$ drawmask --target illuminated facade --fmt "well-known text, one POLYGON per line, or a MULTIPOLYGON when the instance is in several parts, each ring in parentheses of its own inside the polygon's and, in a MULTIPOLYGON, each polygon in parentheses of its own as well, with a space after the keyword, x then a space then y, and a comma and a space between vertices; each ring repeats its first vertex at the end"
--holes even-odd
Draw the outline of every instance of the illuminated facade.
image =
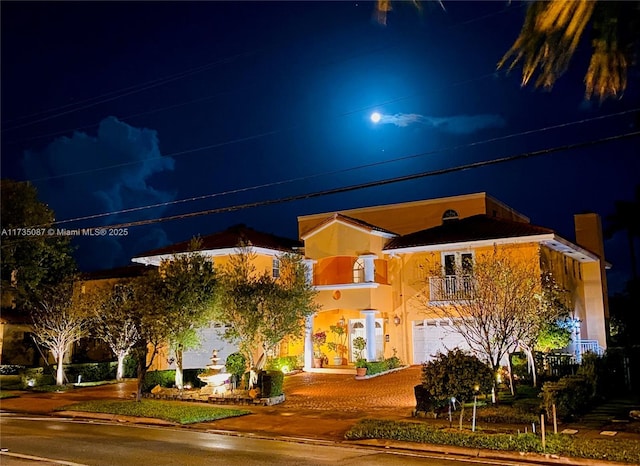
MULTIPOLYGON (((397 355, 404 363, 419 364, 429 360, 436 352, 456 347, 465 347, 464 339, 452 329, 451 323, 428 312, 417 297, 438 302, 454 300, 464 295, 466 278, 458 273, 471 265, 477 256, 496 248, 516 251, 522 258, 534 258, 539 264, 539 272, 551 271, 556 281, 569 292, 570 304, 577 325, 571 349, 577 356, 586 351, 601 352, 606 346, 606 319, 608 314, 603 243, 599 217, 594 214, 575 215, 576 242, 566 240, 549 229, 532 225, 526 217, 485 193, 466 195, 308 215, 298 217, 299 242, 266 234, 244 227, 233 227, 223 232, 203 237, 201 252, 219 265, 225 263, 241 243, 250 245, 254 252, 257 271, 270 270, 277 275, 277 257, 284 252, 303 252, 306 259, 309 280, 318 292, 316 300, 322 309, 307 319, 304 341, 283 341, 279 355, 303 355, 305 370, 314 371, 312 335, 324 331, 328 342, 335 342, 337 337, 329 331, 339 325, 346 331, 346 346, 340 366, 353 366, 356 356, 352 342, 358 337, 366 338, 365 356, 369 360, 377 360, 397 355), (436 267, 441 273, 431 273, 436 267)), ((220 338, 221 327, 204 330, 202 350, 184 354, 184 367, 204 367, 208 362, 212 347, 218 349, 222 359, 237 349, 220 338)), ((177 253, 188 251, 189 241, 148 252, 132 260, 137 263, 157 266, 177 253)), ((336 355, 326 344, 322 350, 330 363, 336 355)))
POLYGON ((417 297, 431 301, 448 301, 460 298, 465 288, 465 277, 456 275, 473 262, 474 257, 496 247, 515 251, 523 257, 539 257, 540 271, 551 271, 556 281, 569 292, 573 316, 578 324, 572 350, 578 356, 587 350, 601 352, 606 346, 606 318, 608 313, 603 255, 603 244, 599 218, 594 214, 575 215, 576 243, 568 241, 549 229, 531 225, 528 218, 484 193, 302 216, 298 218, 299 231, 322 309, 308 324, 305 358, 309 370, 311 335, 316 331, 326 331, 333 325, 344 324, 348 334, 349 362, 354 363, 353 340, 360 335, 367 340, 366 357, 372 361, 397 354, 404 363, 419 364, 429 360, 436 352, 455 347, 465 347, 464 339, 452 329, 451 323, 428 312, 417 297), (433 275, 434 266, 441 272, 433 275))

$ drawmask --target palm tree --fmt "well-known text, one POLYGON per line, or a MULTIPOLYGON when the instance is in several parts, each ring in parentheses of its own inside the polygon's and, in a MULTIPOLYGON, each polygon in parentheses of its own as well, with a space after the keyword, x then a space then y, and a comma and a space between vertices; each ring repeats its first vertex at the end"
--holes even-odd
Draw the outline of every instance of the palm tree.
POLYGON ((614 213, 606 217, 607 223, 605 230, 605 237, 610 238, 618 231, 626 231, 630 253, 633 283, 637 283, 638 278, 637 261, 635 246, 635 239, 640 237, 640 227, 637 220, 640 218, 640 184, 635 189, 635 198, 630 201, 616 201, 614 213))
MULTIPOLYGON (((570 0, 530 1, 523 26, 517 39, 498 63, 498 69, 508 65, 509 70, 522 63, 522 86, 527 85, 535 75, 534 86, 550 89, 566 70, 586 30, 591 26, 591 42, 593 48, 590 63, 584 78, 586 98, 596 97, 602 100, 622 97, 627 85, 627 66, 638 51, 637 31, 640 27, 640 1, 570 0)), ((386 24, 386 17, 391 8, 391 0, 377 0, 377 16, 380 24, 386 24)), ((434 0, 441 4, 441 0, 434 0)))

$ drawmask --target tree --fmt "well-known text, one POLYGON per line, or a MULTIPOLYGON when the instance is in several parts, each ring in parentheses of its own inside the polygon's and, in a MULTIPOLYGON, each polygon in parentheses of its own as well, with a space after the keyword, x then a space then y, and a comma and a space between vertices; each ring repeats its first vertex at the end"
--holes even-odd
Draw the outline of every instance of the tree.
MULTIPOLYGON (((628 64, 632 63, 638 51, 637 31, 640 26, 640 1, 575 0, 530 1, 524 22, 518 38, 498 63, 498 69, 508 65, 509 71, 522 62, 522 84, 527 85, 537 73, 534 86, 550 89, 567 69, 581 41, 585 31, 589 30, 592 49, 590 62, 584 78, 586 98, 596 97, 602 101, 610 97, 620 98, 626 89, 628 64)), ((387 12, 391 10, 391 0, 377 0, 378 21, 385 25, 387 12)))
POLYGON ((134 318, 135 306, 135 297, 133 285, 126 283, 120 283, 107 290, 103 290, 93 293, 91 299, 95 304, 95 316, 93 330, 94 334, 108 345, 117 359, 116 380, 122 380, 124 375, 124 360, 141 337, 134 318))
POLYGON ((156 291, 155 297, 159 306, 163 307, 168 318, 170 327, 169 342, 176 359, 176 386, 181 389, 183 385, 183 351, 196 348, 200 345, 200 340, 198 330, 212 322, 217 296, 217 280, 212 261, 197 252, 201 245, 201 241, 194 239, 189 246, 190 253, 175 255, 172 259, 161 265, 162 280, 156 283, 159 287, 156 291))
POLYGON ((43 288, 60 282, 72 275, 75 270, 75 264, 71 254, 70 237, 51 235, 48 231, 54 221, 54 212, 38 199, 37 190, 29 183, 5 179, 0 182, 1 190, 1 217, 2 242, 0 260, 0 266, 3 291, 13 288, 16 292, 17 305, 20 309, 27 299, 37 300, 38 293, 43 288))
POLYGON ((50 350, 57 363, 56 384, 63 385, 65 378, 63 364, 65 356, 73 344, 89 334, 91 318, 86 297, 80 293, 75 293, 72 281, 68 280, 57 285, 46 288, 39 296, 38 303, 34 303, 31 312, 33 324, 34 339, 39 344, 50 350))
POLYGON ((137 389, 136 400, 140 402, 142 395, 142 388, 145 376, 148 370, 152 365, 159 351, 169 339, 171 334, 171 321, 162 304, 162 300, 156 300, 156 291, 161 288, 162 277, 158 268, 152 268, 144 275, 131 281, 134 301, 131 308, 130 316, 135 324, 139 337, 132 349, 132 354, 137 362, 137 389))
MULTIPOLYGON (((464 339, 472 351, 489 365, 496 373, 502 360, 519 346, 530 354, 544 328, 551 322, 555 322, 564 315, 565 309, 557 306, 549 298, 556 295, 543 292, 553 281, 550 275, 542 276, 537 255, 527 256, 505 249, 494 248, 490 251, 476 255, 476 261, 470 270, 468 266, 463 266, 455 273, 460 277, 465 276, 465 290, 453 300, 445 302, 432 300, 420 294, 419 299, 426 310, 451 321, 454 328, 464 339)), ((442 275, 442 271, 438 269, 433 272, 434 276, 442 275)))
POLYGON ((315 290, 306 280, 306 269, 300 256, 286 253, 280 257, 280 278, 274 278, 267 272, 258 272, 254 263, 255 255, 249 247, 240 247, 225 266, 221 274, 221 300, 217 320, 230 326, 224 337, 230 341, 238 342, 241 352, 247 356, 251 367, 255 366, 254 356, 260 352, 265 354, 272 349, 286 337, 296 338, 303 335, 305 318, 318 310, 318 306, 314 302, 315 290))

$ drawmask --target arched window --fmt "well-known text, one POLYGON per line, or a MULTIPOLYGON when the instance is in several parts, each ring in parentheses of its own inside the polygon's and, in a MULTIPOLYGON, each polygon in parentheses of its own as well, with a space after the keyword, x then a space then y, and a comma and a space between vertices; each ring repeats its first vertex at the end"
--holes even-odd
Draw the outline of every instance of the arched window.
POLYGON ((365 268, 364 261, 361 257, 355 261, 353 268, 353 283, 360 283, 364 282, 365 275, 364 270, 365 268))
POLYGON ((457 220, 459 217, 458 212, 452 209, 448 209, 443 213, 442 217, 442 221, 444 222, 450 220, 457 220))

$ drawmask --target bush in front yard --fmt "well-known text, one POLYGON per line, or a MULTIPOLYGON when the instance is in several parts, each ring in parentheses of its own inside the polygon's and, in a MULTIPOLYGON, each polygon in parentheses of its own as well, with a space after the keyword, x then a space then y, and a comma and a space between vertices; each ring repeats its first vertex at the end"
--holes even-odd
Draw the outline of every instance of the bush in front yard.
POLYGON ((175 370, 163 370, 161 371, 151 371, 146 373, 143 381, 142 388, 142 392, 150 392, 152 388, 158 385, 164 388, 171 388, 175 386, 175 370))
POLYGON ((557 417, 563 420, 569 420, 584 413, 590 405, 594 391, 593 387, 587 378, 582 375, 571 375, 563 377, 557 382, 546 382, 543 386, 541 394, 543 407, 549 416, 552 412, 552 405, 555 404, 557 417))

